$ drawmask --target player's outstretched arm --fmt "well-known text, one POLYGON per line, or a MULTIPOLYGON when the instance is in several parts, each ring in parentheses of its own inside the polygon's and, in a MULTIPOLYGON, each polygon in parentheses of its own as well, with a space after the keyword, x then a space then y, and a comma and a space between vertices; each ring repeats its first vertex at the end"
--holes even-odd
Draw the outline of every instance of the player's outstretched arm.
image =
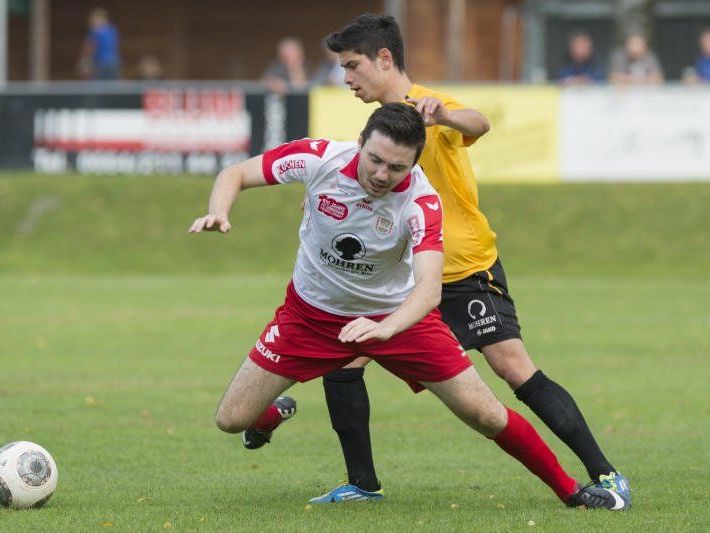
POLYGON ((339 335, 339 341, 344 342, 363 342, 371 339, 384 341, 407 329, 418 322, 440 303, 441 297, 441 283, 443 264, 443 252, 427 250, 415 254, 413 259, 415 286, 399 308, 379 323, 364 317, 357 318, 344 326, 339 335))
POLYGON ((263 174, 262 165, 262 156, 260 155, 227 167, 219 173, 215 181, 209 200, 208 214, 195 220, 189 229, 189 233, 198 233, 204 231, 218 231, 222 233, 228 232, 231 228, 228 216, 232 206, 237 197, 242 190, 253 187, 264 186, 268 184, 263 174))
POLYGON ((438 124, 458 130, 466 137, 479 138, 490 130, 490 124, 487 118, 477 110, 468 108, 464 109, 447 109, 440 99, 429 96, 421 98, 407 98, 407 102, 415 106, 417 110, 421 113, 426 126, 438 124))

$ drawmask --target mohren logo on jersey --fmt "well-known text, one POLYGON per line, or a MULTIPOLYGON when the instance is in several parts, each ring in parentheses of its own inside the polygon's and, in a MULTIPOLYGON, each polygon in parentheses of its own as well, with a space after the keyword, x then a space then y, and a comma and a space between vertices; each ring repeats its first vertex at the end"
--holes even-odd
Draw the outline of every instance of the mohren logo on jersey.
POLYGON ((302 159, 297 160, 287 160, 279 164, 276 169, 278 174, 281 175, 289 170, 298 169, 306 169, 306 161, 302 159))
POLYGON ((333 249, 339 257, 345 260, 350 260, 359 259, 365 256, 366 252, 366 248, 364 242, 357 235, 350 233, 344 233, 334 237, 331 243, 333 249))
POLYGON ((374 273, 375 265, 364 263, 358 263, 344 260, 332 254, 325 250, 321 249, 320 252, 320 256, 322 260, 331 266, 338 268, 340 270, 355 273, 369 274, 374 273))
POLYGON ((337 220, 344 220, 348 214, 348 207, 344 204, 333 199, 322 193, 318 198, 318 204, 317 209, 324 214, 337 220))
POLYGON ((323 249, 320 250, 320 257, 322 261, 332 267, 342 271, 364 276, 368 276, 374 273, 375 269, 375 265, 366 263, 358 263, 354 261, 365 257, 366 253, 366 248, 364 243, 361 238, 354 234, 350 233, 344 233, 334 237, 331 243, 331 247, 335 254, 323 249))

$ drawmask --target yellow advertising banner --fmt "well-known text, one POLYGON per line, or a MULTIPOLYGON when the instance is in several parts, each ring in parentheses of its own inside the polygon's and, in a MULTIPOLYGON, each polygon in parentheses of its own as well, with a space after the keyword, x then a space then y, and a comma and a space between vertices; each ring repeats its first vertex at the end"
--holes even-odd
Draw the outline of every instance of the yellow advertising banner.
MULTIPOLYGON (((477 109, 487 116, 491 123, 491 131, 474 144, 468 151, 477 179, 482 182, 548 182, 560 180, 559 148, 559 89, 555 87, 537 86, 475 86, 451 85, 447 86, 431 86, 436 90, 449 94, 466 106, 477 109)), ((334 88, 317 88, 311 91, 309 106, 309 136, 346 140, 355 140, 371 112, 378 104, 364 104, 346 89, 334 88)))

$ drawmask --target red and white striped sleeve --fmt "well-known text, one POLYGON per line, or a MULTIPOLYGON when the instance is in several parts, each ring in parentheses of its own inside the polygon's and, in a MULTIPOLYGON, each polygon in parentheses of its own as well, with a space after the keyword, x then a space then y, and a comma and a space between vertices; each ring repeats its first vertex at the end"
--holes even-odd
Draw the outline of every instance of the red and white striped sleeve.
POLYGON ((267 151, 263 154, 262 165, 263 174, 267 182, 272 185, 279 184, 284 184, 296 182, 305 183, 309 176, 313 175, 322 162, 323 155, 329 144, 329 140, 321 139, 310 139, 306 138, 289 142, 267 151))
POLYGON ((406 220, 411 237, 412 247, 415 254, 423 251, 430 250, 443 252, 442 211, 442 207, 440 197, 436 194, 429 194, 415 198, 406 220))

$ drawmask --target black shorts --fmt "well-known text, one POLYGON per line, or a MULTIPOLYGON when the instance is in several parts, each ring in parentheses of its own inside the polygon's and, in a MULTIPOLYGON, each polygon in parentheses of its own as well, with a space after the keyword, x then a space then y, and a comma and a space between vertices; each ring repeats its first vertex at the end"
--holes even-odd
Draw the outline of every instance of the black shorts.
POLYGON ((444 322, 449 326, 464 349, 474 349, 480 350, 485 346, 513 338, 521 338, 520 328, 516 314, 514 302, 508 291, 504 269, 498 258, 490 269, 478 272, 462 280, 443 284, 442 299, 439 306, 444 322))

